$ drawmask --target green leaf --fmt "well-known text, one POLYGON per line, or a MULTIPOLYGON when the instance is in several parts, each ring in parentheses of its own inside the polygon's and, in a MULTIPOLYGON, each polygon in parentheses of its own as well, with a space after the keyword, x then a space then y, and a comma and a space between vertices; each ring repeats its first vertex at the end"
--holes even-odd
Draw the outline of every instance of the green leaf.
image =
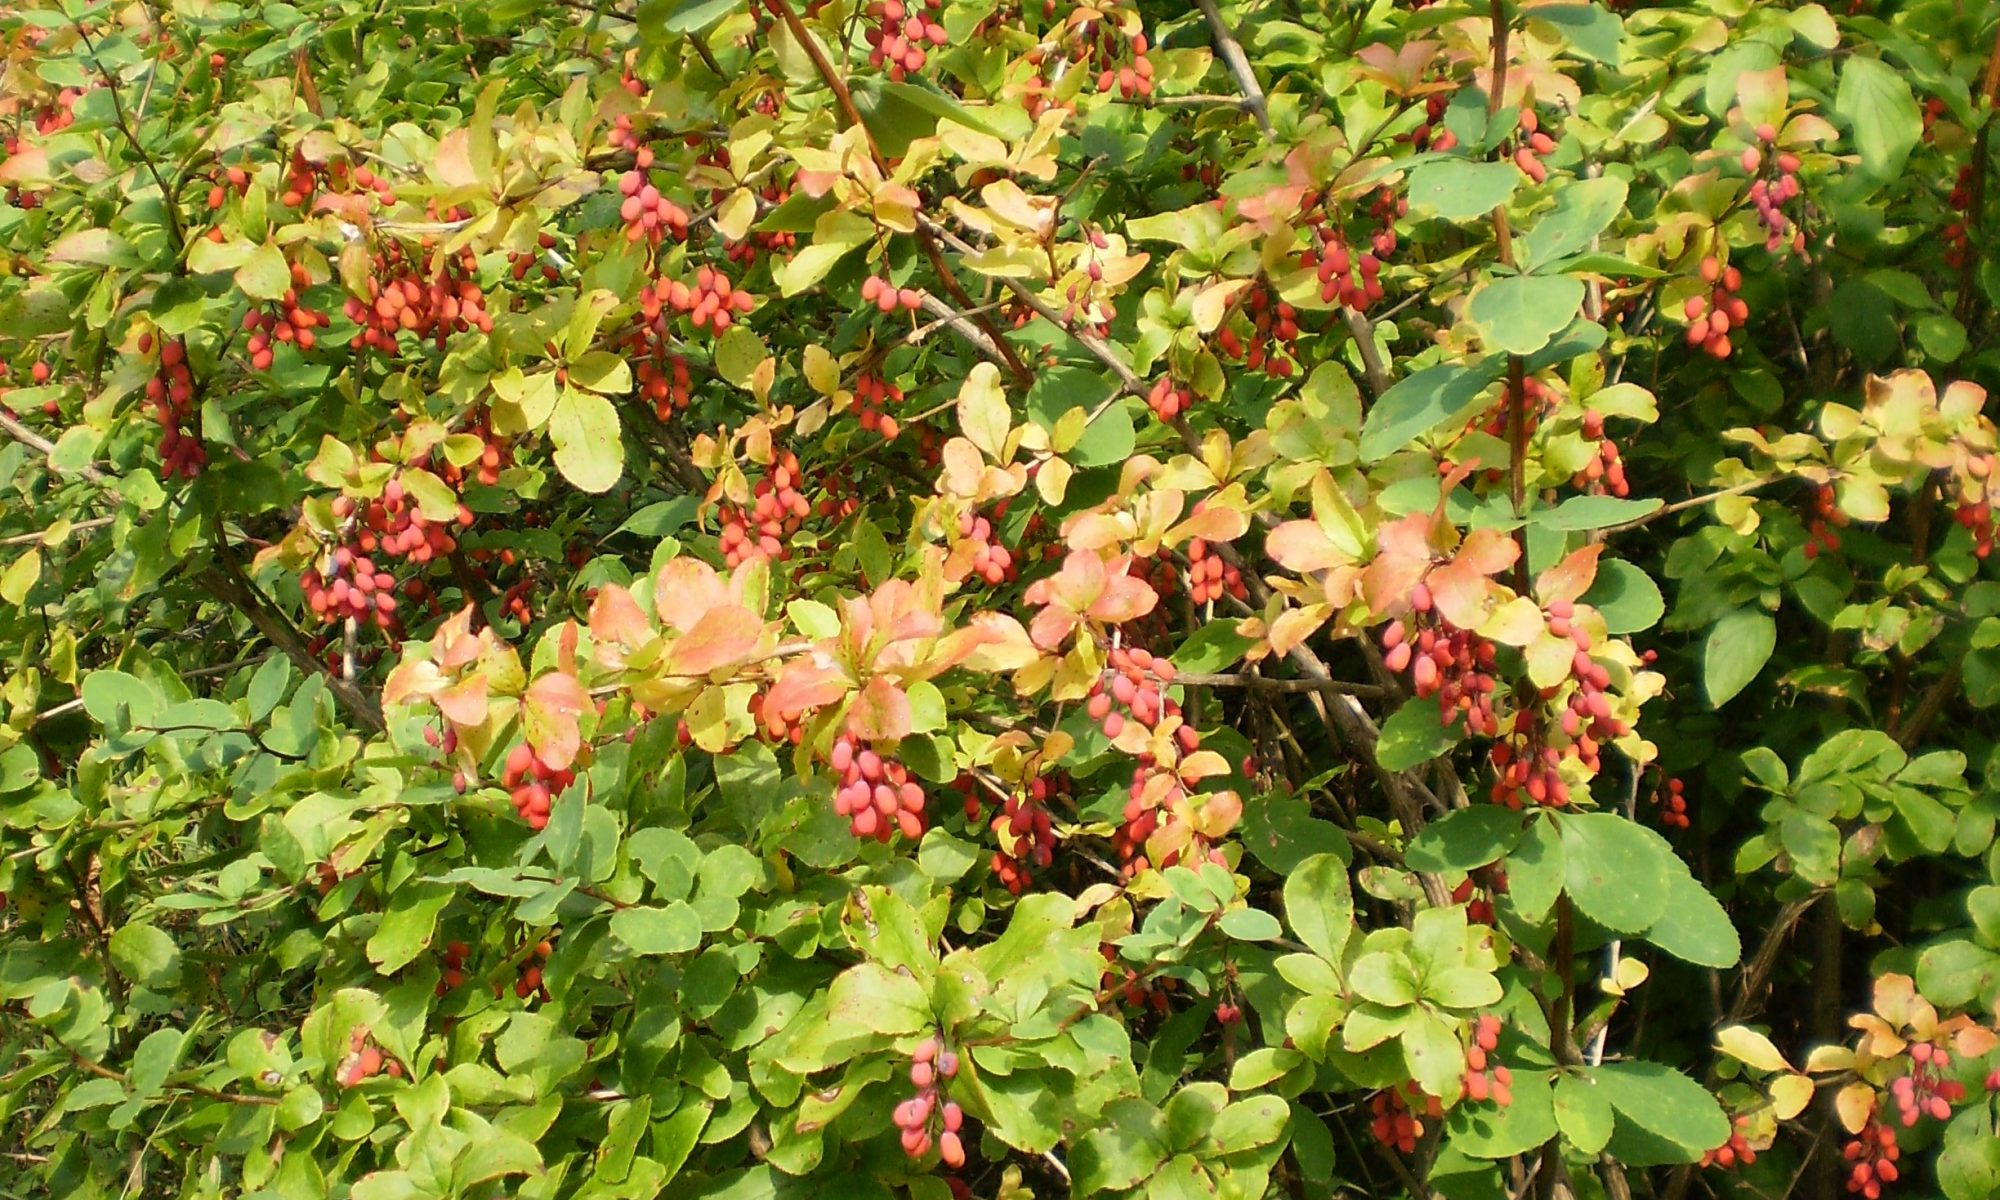
POLYGON ((1756 678, 1774 650, 1776 642, 1776 624, 1769 614, 1757 609, 1738 609, 1723 617, 1711 630, 1705 642, 1703 660, 1703 682, 1711 706, 1718 708, 1734 697, 1756 678))
POLYGON ((668 35, 694 33, 703 31, 737 8, 736 0, 642 0, 637 12, 637 22, 641 37, 648 42, 659 42, 668 35))
POLYGON ((134 922, 119 927, 108 941, 113 964, 129 979, 152 989, 164 991, 172 988, 179 982, 181 974, 181 951, 172 937, 155 926, 134 922))
POLYGON ((1529 522, 1550 529, 1567 532, 1588 530, 1607 527, 1648 516, 1663 506, 1658 499, 1634 500, 1602 495, 1571 496, 1555 507, 1536 509, 1527 514, 1529 522))
POLYGON ((1910 153, 1924 134, 1923 115, 1905 75, 1877 58, 1857 55, 1847 58, 1840 70, 1840 80, 1833 107, 1835 114, 1845 119, 1864 171, 1882 182, 1900 177, 1910 153))
MULTIPOLYGON (((1546 23, 1554 27, 1564 44, 1584 57, 1608 64, 1618 64, 1622 58, 1624 27, 1622 19, 1607 7, 1588 3, 1537 4, 1521 14, 1531 24, 1546 23)), ((1584 180, 1566 185, 1572 188, 1591 181, 1584 180)))
POLYGON ((605 397, 571 388, 564 388, 549 421, 549 434, 555 446, 554 462, 566 480, 581 490, 596 493, 606 492, 617 483, 623 472, 624 451, 616 409, 605 397))
POLYGON ((1453 812, 1425 827, 1406 847, 1405 864, 1414 870, 1429 872, 1468 871, 1499 860, 1519 842, 1526 828, 1525 817, 1519 812, 1495 805, 1474 805, 1453 812))
POLYGON ((1652 926, 1665 911, 1671 877, 1679 865, 1669 845, 1656 833, 1615 813, 1601 812, 1554 817, 1560 831, 1566 868, 1565 885, 1579 912, 1604 927, 1620 933, 1636 934, 1652 926))
POLYGON ((1528 830, 1515 848, 1504 861, 1508 879, 1507 899, 1518 914, 1531 923, 1539 923, 1553 906, 1560 893, 1568 869, 1561 837, 1553 818, 1532 819, 1528 830))
POLYGON ((366 947, 368 956, 382 975, 394 974, 412 961, 430 944, 439 915, 452 899, 453 891, 448 886, 414 881, 397 889, 366 947))
POLYGON ((774 260, 771 277, 779 284, 781 295, 788 297, 795 295, 818 283, 841 259, 874 238, 875 225, 859 213, 837 208, 823 213, 816 221, 810 240, 788 259, 774 260))
POLYGON ((630 532, 642 538, 658 538, 678 530, 693 520, 699 511, 700 505, 698 498, 690 495, 682 495, 647 505, 631 515, 613 533, 630 532))
POLYGON ((1670 874, 1665 912, 1645 933, 1646 940, 1682 960, 1704 966, 1726 968, 1734 966, 1741 957, 1741 944, 1738 934, 1723 907, 1683 866, 1670 874))
POLYGON ((1156 1108, 1139 1099, 1119 1099, 1105 1106, 1101 1118, 1077 1143, 1069 1160, 1074 1186, 1079 1194, 1090 1195, 1124 1191, 1136 1187, 1153 1176, 1170 1154, 1165 1118, 1156 1108))
POLYGON ((1418 998, 1417 981, 1412 964, 1405 955, 1383 950, 1363 954, 1353 963, 1348 982, 1355 995, 1370 1002, 1392 1008, 1411 1005, 1418 998))
POLYGON ((266 242, 256 248, 236 271, 234 278, 238 288, 253 299, 268 301, 280 300, 292 286, 290 268, 282 250, 274 242, 266 242))
POLYGON ((1560 1075, 1556 1079, 1553 1098, 1554 1113, 1558 1127, 1573 1146, 1586 1154, 1597 1155, 1607 1144, 1613 1132, 1615 1120, 1613 1108, 1603 1091, 1596 1086, 1595 1080, 1587 1076, 1560 1075))
POLYGON ((1990 1105, 1982 1103, 1969 1106, 1952 1117, 1944 1132, 1942 1148, 1935 1163, 1938 1185, 1947 1200, 1983 1200, 2000 1193, 2000 1138, 1995 1137, 1990 1105))
POLYGON ((1306 858, 1286 880, 1284 887, 1284 904, 1287 921, 1303 943, 1323 959, 1337 964, 1353 928, 1354 910, 1350 883, 1345 862, 1331 853, 1306 858))
POLYGON ((1583 281, 1567 276, 1517 276, 1493 280, 1473 294, 1466 307, 1465 316, 1477 327, 1486 350, 1496 354, 1528 355, 1543 348, 1576 317, 1585 295, 1583 281))
POLYGON ((1462 1087, 1461 1079, 1466 1068, 1465 1055, 1453 1027, 1441 1018, 1423 1009, 1413 1010, 1401 1037, 1405 1061, 1411 1076, 1428 1093, 1449 1101, 1460 1095, 1462 1087))
POLYGON ((1202 623, 1172 655, 1172 663, 1181 672, 1214 673, 1238 661, 1251 648, 1259 644, 1259 640, 1237 634, 1238 619, 1224 618, 1202 623))
POLYGON ((1590 589, 1580 598, 1581 602, 1597 609, 1605 619, 1607 632, 1614 635, 1630 634, 1653 628, 1665 613, 1665 602, 1657 583, 1642 569, 1621 559, 1604 558, 1599 561, 1597 574, 1590 589))
POLYGON ((567 371, 568 381, 572 386, 603 395, 614 395, 629 392, 632 386, 632 372, 624 358, 608 351, 594 350, 585 353, 569 364, 567 371))
MULTIPOLYGON (((1521 270, 1534 271, 1585 248, 1626 209, 1628 187, 1625 181, 1612 175, 1567 182, 1557 192, 1557 203, 1518 243, 1521 270)), ((1535 17, 1543 17, 1553 5, 1535 9, 1535 17)), ((1593 9, 1597 6, 1564 5, 1564 9, 1593 9)))
POLYGON ((1258 908, 1239 908, 1225 913, 1217 923, 1222 931, 1233 939, 1245 941, 1265 941, 1277 939, 1282 935, 1282 927, 1276 917, 1258 908))
POLYGON ((1454 967, 1424 975, 1419 991, 1424 999, 1440 1007, 1469 1010, 1489 1007, 1501 1001, 1504 992, 1498 979, 1490 972, 1472 967, 1454 967))
POLYGON ((1628 1125, 1680 1151, 1681 1161, 1692 1162, 1729 1138, 1730 1122, 1715 1098, 1700 1084, 1677 1070, 1650 1061, 1606 1063, 1590 1073, 1602 1095, 1617 1112, 1619 1126, 1628 1125))
POLYGON ((695 909, 685 901, 676 901, 665 907, 630 907, 618 910, 611 918, 610 929, 617 938, 636 953, 643 955, 668 955, 686 953, 698 947, 701 940, 701 921, 695 909))
POLYGON ((1429 210, 1448 221, 1459 222, 1488 217, 1494 209, 1506 203, 1526 177, 1510 162, 1480 162, 1457 158, 1443 158, 1422 162, 1410 170, 1407 195, 1413 209, 1429 210))
POLYGON ((1404 771, 1439 757, 1463 739, 1465 730, 1463 721, 1444 726, 1438 702, 1434 698, 1408 700, 1381 725, 1376 751, 1378 766, 1387 771, 1404 771))
POLYGON ((1490 385, 1500 376, 1502 360, 1490 359, 1471 366, 1449 363, 1424 368, 1391 386, 1369 410, 1364 421, 1358 448, 1361 459, 1367 463, 1380 461, 1441 426, 1454 421, 1462 422, 1490 385))
POLYGON ((1504 1108, 1490 1104, 1458 1104, 1444 1119, 1448 1145, 1459 1152, 1479 1159, 1503 1159, 1529 1151, 1549 1141, 1557 1132, 1550 1072, 1518 1069, 1513 1071, 1512 1103, 1504 1108))
POLYGON ((828 992, 829 1014, 834 1021, 848 1023, 857 1028, 887 1035, 902 1035, 914 1033, 931 1026, 933 1019, 923 985, 913 977, 873 962, 865 962, 848 969, 835 978, 828 992))

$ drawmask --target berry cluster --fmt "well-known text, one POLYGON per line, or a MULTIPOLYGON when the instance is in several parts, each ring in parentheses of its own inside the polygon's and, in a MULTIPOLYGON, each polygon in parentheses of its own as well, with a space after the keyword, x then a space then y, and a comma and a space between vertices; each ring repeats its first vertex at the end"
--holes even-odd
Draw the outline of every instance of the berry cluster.
POLYGON ((490 334, 494 325, 485 308, 485 294, 476 282, 478 265, 470 250, 446 258, 439 272, 426 281, 420 277, 417 263, 400 243, 390 242, 384 253, 380 270, 368 280, 368 297, 349 297, 344 304, 345 315, 362 328, 348 343, 355 352, 371 349, 390 356, 399 352, 398 335, 407 330, 420 338, 431 337, 440 350, 450 334, 474 329, 490 334))
POLYGON ((839 778, 834 797, 835 812, 848 819, 854 835, 887 843, 898 830, 912 840, 923 837, 925 793, 900 761, 880 755, 846 732, 833 743, 829 762, 839 778))
MULTIPOLYGON (((200 474, 206 462, 206 453, 198 437, 191 432, 194 417, 192 376, 187 361, 185 342, 177 340, 158 340, 158 362, 154 373, 145 386, 145 393, 162 428, 160 477, 164 480, 176 477, 191 479, 200 474)), ((146 333, 138 340, 138 350, 143 355, 152 354, 157 341, 152 333, 146 333)))
POLYGON ((669 233, 677 240, 685 240, 690 218, 686 210, 665 196, 646 177, 653 157, 651 148, 641 146, 637 152, 638 165, 621 176, 618 187, 624 197, 620 210, 620 218, 625 224, 625 237, 632 242, 644 241, 657 246, 669 233))
POLYGON ((1683 780, 1676 778, 1667 778, 1652 799, 1659 808, 1660 821, 1663 826, 1684 830, 1690 828, 1691 822, 1688 812, 1683 780))
POLYGON ((366 1080, 384 1072, 395 1078, 403 1076, 400 1063, 387 1059, 379 1047, 375 1045, 365 1029, 356 1029, 350 1035, 350 1049, 336 1069, 335 1080, 338 1086, 344 1089, 354 1087, 366 1080))
POLYGON ((752 695, 747 705, 749 714, 754 721, 759 736, 773 745, 801 744, 804 736, 803 710, 781 710, 769 707, 766 693, 759 692, 752 695))
POLYGON ((1947 265, 1955 269, 1964 267, 1969 251, 1967 221, 1972 205, 1973 165, 1961 166, 1947 203, 1960 217, 1944 227, 1942 237, 1946 244, 1944 259, 1947 265))
POLYGON ((959 1105, 944 1098, 945 1082, 956 1077, 960 1064, 957 1054, 946 1048, 940 1038, 930 1037, 913 1050, 909 1078, 917 1093, 896 1107, 892 1118, 899 1129, 902 1147, 910 1158, 921 1158, 932 1149, 934 1129, 941 1161, 954 1171, 963 1166, 966 1160, 962 1140, 963 1112, 959 1105))
POLYGON ((890 404, 901 404, 905 398, 901 388, 884 380, 871 372, 863 372, 856 379, 853 390, 859 423, 864 430, 878 433, 886 440, 894 440, 900 431, 899 421, 885 409, 890 404))
POLYGON ((1491 926, 1495 920, 1494 898, 1508 892, 1508 880, 1505 872, 1494 866, 1476 870, 1456 886, 1451 894, 1452 902, 1467 904, 1467 920, 1491 926))
POLYGON ((1191 408, 1197 398, 1192 390, 1177 383, 1171 377, 1163 376, 1151 388, 1146 399, 1147 405, 1161 422, 1171 422, 1191 408))
POLYGON ((938 19, 942 12, 942 0, 878 0, 867 7, 867 16, 876 22, 864 35, 870 47, 869 60, 871 67, 886 68, 891 80, 899 82, 923 68, 927 60, 926 46, 941 47, 948 41, 948 34, 938 19))
MULTIPOLYGON (((1995 525, 1991 501, 1983 497, 1975 502, 1960 501, 1954 511, 1954 520, 1973 536, 1975 557, 1983 559, 1989 556, 1994 546, 1995 525)), ((1993 474, 1995 464, 1994 455, 1972 457, 1966 464, 1968 473, 1975 479, 1984 480, 1993 474)))
POLYGON ((1622 498, 1629 495, 1630 489, 1619 448, 1615 442, 1604 436, 1604 419, 1601 413, 1586 410, 1582 419, 1582 432, 1585 438, 1598 440, 1598 452, 1573 480, 1573 485, 1587 491, 1622 498))
POLYGON ((1781 211, 1781 206, 1799 196, 1802 190, 1797 175, 1800 165, 1799 157, 1788 152, 1768 153, 1777 139, 1777 130, 1769 124, 1761 124, 1755 131, 1757 142, 1741 151, 1740 162, 1745 172, 1753 177, 1749 193, 1761 224, 1767 231, 1765 249, 1776 255, 1788 246, 1797 253, 1805 249, 1804 231, 1781 211), (1760 172, 1768 164, 1774 171, 1767 177, 1760 172))
POLYGON ((1466 1049, 1467 1068, 1462 1080, 1465 1094, 1472 1102, 1492 1101, 1501 1108, 1511 1105, 1511 1072, 1506 1066, 1494 1064, 1490 1058, 1497 1048, 1501 1026, 1499 1017, 1490 1013, 1480 1015, 1474 1023, 1471 1042, 1466 1049))
POLYGON ((723 511, 720 543, 727 565, 733 568, 754 555, 781 561, 788 558, 790 551, 785 541, 799 529, 804 518, 812 512, 812 506, 798 486, 802 479, 796 456, 788 451, 778 457, 767 474, 753 486, 753 506, 748 512, 730 507, 723 511))
POLYGON ((1698 1165, 1705 1167, 1716 1167, 1726 1170, 1739 1166, 1749 1166, 1756 1161, 1757 1153, 1745 1134, 1750 1121, 1749 1115, 1739 1115, 1734 1120, 1734 1126, 1727 1140, 1721 1145, 1704 1153, 1698 1165))
POLYGON ((246 346, 252 368, 261 371, 269 370, 274 362, 274 344, 294 344, 302 351, 312 350, 316 342, 315 327, 326 328, 331 321, 325 313, 306 308, 301 302, 299 292, 309 284, 306 268, 296 263, 290 266, 292 286, 274 306, 261 312, 254 308, 244 314, 242 328, 250 334, 246 346))
POLYGON ((864 304, 873 304, 882 314, 892 314, 900 309, 913 312, 922 306, 922 293, 916 289, 908 288, 898 289, 887 276, 870 276, 862 280, 861 297, 864 304))
POLYGON ((550 998, 544 984, 544 967, 552 952, 552 943, 545 939, 538 942, 522 962, 514 988, 517 998, 526 1000, 534 996, 545 1002, 550 998))
POLYGON ((664 299, 674 310, 686 314, 695 329, 707 328, 717 336, 726 331, 739 315, 750 313, 756 300, 749 292, 735 289, 725 274, 704 264, 697 271, 693 288, 680 281, 662 282, 665 286, 664 299))
POLYGON ((1386 625, 1381 640, 1385 666, 1394 674, 1409 670, 1413 688, 1418 698, 1438 697, 1445 724, 1452 724, 1463 712, 1470 733, 1487 736, 1497 735, 1499 724, 1493 708, 1493 698, 1497 685, 1493 672, 1497 654, 1493 643, 1471 631, 1457 629, 1434 613, 1434 603, 1427 585, 1420 583, 1413 589, 1414 627, 1399 618, 1386 625))
POLYGON ((1126 99, 1150 97, 1154 89, 1154 68, 1148 56, 1149 42, 1143 32, 1134 32, 1128 37, 1114 21, 1100 18, 1096 10, 1080 7, 1070 20, 1084 19, 1069 34, 1068 52, 1077 53, 1085 69, 1095 70, 1096 91, 1107 94, 1115 92, 1126 99))
POLYGON ((986 517, 969 510, 961 514, 958 524, 959 547, 955 548, 953 559, 964 558, 970 575, 975 576, 990 586, 997 586, 1018 578, 1018 568, 1012 552, 996 540, 991 521, 986 517))
POLYGON ((1905 1129, 1913 1126, 1926 1114, 1940 1122, 1950 1118, 1952 1104, 1962 1102, 1966 1095, 1966 1086, 1945 1076, 1952 1063, 1946 1048, 1926 1042, 1918 1042, 1908 1047, 1912 1065, 1910 1073, 1893 1080, 1889 1090, 1897 1108, 1900 1122, 1905 1129))
MULTIPOLYGON (((1572 624, 1573 605, 1567 600, 1550 602, 1545 611, 1550 636, 1568 637, 1576 646, 1571 663, 1572 688, 1562 709, 1557 738, 1541 722, 1541 709, 1527 706, 1515 714, 1507 737, 1493 746, 1490 757, 1497 773, 1490 799, 1511 808, 1521 808, 1524 797, 1537 805, 1566 806, 1571 796, 1558 768, 1565 759, 1576 759, 1591 775, 1601 770, 1600 745, 1629 731, 1627 725, 1612 715, 1609 670, 1590 657, 1590 636, 1581 626, 1572 624)), ((1561 685, 1543 692, 1543 700, 1553 699, 1562 690, 1561 685)))
POLYGON ((1115 993, 1126 1007, 1137 1010, 1152 1009, 1156 1014, 1165 1015, 1169 1009, 1171 993, 1176 989, 1176 981, 1169 977, 1148 978, 1119 961, 1117 947, 1107 944, 1100 947, 1108 965, 1102 977, 1099 990, 1102 995, 1115 993))
POLYGON ((242 166, 231 166, 225 169, 219 168, 209 174, 214 181, 206 197, 207 206, 211 211, 223 208, 232 192, 240 196, 247 192, 250 178, 249 174, 242 166))
MULTIPOLYGON (((501 471, 512 463, 511 447, 507 439, 492 432, 488 416, 482 411, 471 431, 484 442, 479 458, 472 464, 468 464, 477 483, 490 487, 498 484, 501 471)), ((435 469, 445 481, 455 489, 462 489, 466 479, 466 470, 444 459, 435 469)))
POLYGON ((1749 315, 1747 303, 1737 295, 1742 281, 1740 269, 1724 266, 1712 255, 1705 258, 1700 265, 1701 279, 1712 287, 1709 297, 1691 296, 1684 303, 1684 313, 1690 323, 1685 337, 1688 345, 1697 346, 1715 359, 1727 359, 1733 351, 1728 335, 1731 329, 1743 327, 1749 315))
MULTIPOLYGON (((1829 483, 1816 488, 1813 493, 1813 512, 1808 525, 1808 538, 1802 552, 1809 561, 1821 555, 1839 551, 1842 543, 1836 530, 1846 526, 1850 520, 1847 514, 1837 506, 1835 489, 1829 483)), ((1960 513, 1967 511, 1961 507, 1960 513)))
MULTIPOLYGON (((1019 792, 1009 795, 990 823, 990 828, 997 836, 999 848, 994 853, 992 864, 996 877, 1012 894, 1021 895, 1030 879, 1030 867, 1045 868, 1051 866, 1055 837, 1046 804, 1054 790, 1048 778, 1038 776, 1027 783, 1024 796, 1019 792)), ((969 806, 977 801, 968 796, 969 806)))
POLYGON ((326 559, 330 570, 317 566, 305 572, 300 582, 309 609, 320 622, 328 624, 347 619, 363 622, 372 620, 377 627, 388 630, 394 621, 397 602, 394 593, 395 580, 386 572, 378 571, 372 560, 345 546, 340 546, 326 559))
POLYGON ((1872 1116, 1857 1136, 1843 1147, 1843 1157, 1851 1166, 1846 1183, 1846 1190, 1863 1196, 1865 1200, 1880 1200, 1882 1184, 1894 1183, 1901 1174, 1896 1162, 1901 1157, 1895 1129, 1872 1116))
POLYGON ((574 782, 574 771, 570 769, 556 770, 542 762, 531 746, 524 742, 515 746, 509 753, 503 771, 502 784, 510 790, 510 799, 517 813, 535 831, 541 831, 548 823, 553 797, 574 782))
POLYGON ((1442 1119, 1442 1106, 1438 1099, 1423 1093, 1413 1080, 1396 1088, 1378 1092, 1370 1100, 1371 1121, 1370 1132, 1381 1145, 1405 1154, 1412 1153, 1425 1130, 1424 1121, 1442 1119), (1420 1117, 1411 1107, 1412 1102, 1421 1099, 1424 1110, 1420 1117))
POLYGON ((436 995, 441 997, 463 985, 466 979, 466 967, 471 955, 471 947, 463 941, 451 941, 441 955, 441 976, 436 988, 436 995))
MULTIPOLYGON (((358 514, 355 544, 361 551, 405 559, 420 565, 450 554, 458 544, 448 524, 428 520, 407 494, 400 479, 391 478, 385 486, 382 496, 361 506, 347 496, 334 501, 334 514, 343 520, 358 514)), ((475 518, 462 503, 454 517, 460 528, 469 527, 475 518)))
POLYGON ((294 149, 284 179, 284 189, 279 198, 279 203, 285 207, 300 208, 308 204, 319 187, 320 168, 306 159, 301 151, 294 149))
POLYGON ((1456 135, 1444 126, 1444 117, 1449 105, 1448 99, 1442 93, 1434 93, 1426 99, 1424 120, 1410 135, 1413 148, 1420 153, 1425 151, 1446 152, 1458 146, 1456 135))
POLYGON ((1314 268, 1319 282, 1322 301, 1331 304, 1336 303, 1358 311, 1365 311, 1386 294, 1380 280, 1383 259, 1370 249, 1357 255, 1351 251, 1344 233, 1335 227, 1323 224, 1318 227, 1319 245, 1317 251, 1308 251, 1302 258, 1302 264, 1314 268))
POLYGON ((1228 595, 1240 600, 1247 600, 1247 590, 1238 568, 1226 563, 1220 554, 1211 552, 1206 542, 1201 539, 1192 539, 1188 545, 1187 552, 1190 598, 1195 605, 1205 605, 1228 595))
POLYGON ((1247 347, 1234 330, 1225 325, 1217 334, 1217 346, 1229 357, 1243 361, 1250 370, 1264 370, 1269 376, 1281 378, 1291 376, 1295 367, 1288 348, 1297 338, 1299 333, 1294 306, 1281 300, 1263 283, 1253 284, 1245 295, 1241 307, 1251 324, 1250 340, 1247 347))
MULTIPOLYGON (((1165 716, 1179 717, 1179 704, 1163 695, 1161 688, 1172 683, 1177 671, 1171 662, 1144 649, 1120 646, 1110 652, 1106 673, 1094 682, 1086 702, 1086 711, 1101 727, 1106 737, 1115 741, 1124 730, 1128 718, 1151 730, 1165 716)), ((1199 735, 1190 727, 1182 725, 1177 732, 1191 753, 1199 744, 1199 735)))
POLYGON ((1518 143, 1512 157, 1515 164, 1529 179, 1538 184, 1546 180, 1549 171, 1543 159, 1554 151, 1556 144, 1550 136, 1539 129, 1539 117, 1532 108, 1523 108, 1518 119, 1518 143))
POLYGON ((558 241, 551 233, 538 234, 536 250, 509 254, 509 265, 511 277, 518 282, 524 280, 531 271, 539 269, 540 276, 547 282, 555 282, 561 277, 557 264, 561 260, 554 254, 558 241))

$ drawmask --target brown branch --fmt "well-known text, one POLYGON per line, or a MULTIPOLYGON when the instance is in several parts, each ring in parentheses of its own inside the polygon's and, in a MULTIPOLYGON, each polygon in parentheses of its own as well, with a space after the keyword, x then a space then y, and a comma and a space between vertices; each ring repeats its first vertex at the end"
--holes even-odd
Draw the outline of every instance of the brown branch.
POLYGON ((1246 688, 1259 691, 1292 693, 1313 692, 1369 698, 1390 698, 1399 694, 1399 690, 1371 684, 1360 684, 1331 679, 1311 678, 1274 678, 1248 673, 1212 673, 1178 672, 1172 681, 1188 686, 1234 688, 1246 688))
POLYGON ((1254 115, 1263 133, 1268 137, 1275 132, 1269 117, 1266 99, 1243 50, 1225 23, 1214 0, 1195 0, 1209 26, 1219 53, 1243 95, 1245 104, 1254 115))
POLYGON ((219 534, 216 549, 216 564, 201 571, 195 579, 214 597, 243 613, 264 638, 291 659, 304 673, 319 673, 325 678, 326 686, 353 718, 369 732, 379 734, 387 729, 379 707, 349 680, 331 669, 310 651, 302 634, 282 615, 244 574, 219 534))
MULTIPOLYGON (((766 5, 781 18, 792 35, 811 60, 817 72, 834 94, 837 105, 847 125, 860 130, 872 160, 886 179, 892 172, 855 104, 851 91, 788 0, 765 0, 766 5)), ((949 294, 960 309, 971 310, 980 307, 960 284, 919 214, 920 222, 917 233, 920 246, 949 294)), ((1019 385, 1026 386, 1032 383, 1034 374, 986 316, 976 318, 1019 385)))

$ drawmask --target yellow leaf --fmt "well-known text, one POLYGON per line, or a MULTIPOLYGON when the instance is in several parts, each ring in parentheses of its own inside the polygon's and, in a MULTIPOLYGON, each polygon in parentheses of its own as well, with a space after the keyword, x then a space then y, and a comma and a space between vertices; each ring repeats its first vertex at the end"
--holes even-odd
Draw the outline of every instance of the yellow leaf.
POLYGON ((719 205, 713 221, 714 227, 730 241, 740 241, 744 239, 758 214, 754 195, 749 188, 737 188, 719 205))
POLYGON ((1851 1050, 1843 1046, 1835 1045, 1825 1045, 1816 1048, 1809 1053, 1806 1065, 1806 1071, 1817 1074, 1841 1071, 1851 1069, 1854 1064, 1854 1056, 1851 1050))
POLYGON ((1814 1085, 1805 1075, 1787 1074, 1773 1081, 1770 1086, 1770 1093, 1776 1118, 1780 1120, 1789 1120, 1795 1117, 1807 1107, 1814 1093, 1814 1085))
POLYGON ((1767 1036, 1745 1026, 1737 1025, 1722 1029, 1717 1036, 1717 1045, 1722 1052, 1758 1070, 1775 1072, 1791 1070, 1789 1063, 1767 1036))
POLYGON ((1843 1127, 1851 1134, 1859 1133, 1875 1110, 1878 1095, 1872 1086, 1861 1082, 1853 1082, 1840 1089, 1835 1098, 1836 1111, 1843 1127))
POLYGON ((957 412, 960 428, 969 440, 991 459, 1005 462, 1004 449, 1011 423, 1011 416, 1000 382, 998 368, 989 362, 981 362, 975 366, 962 386, 957 399, 957 412))
POLYGON ((1059 458, 1050 458, 1042 463, 1036 475, 1036 487, 1039 494, 1046 503, 1052 506, 1060 506, 1066 494, 1066 490, 1074 470, 1066 460, 1059 458))

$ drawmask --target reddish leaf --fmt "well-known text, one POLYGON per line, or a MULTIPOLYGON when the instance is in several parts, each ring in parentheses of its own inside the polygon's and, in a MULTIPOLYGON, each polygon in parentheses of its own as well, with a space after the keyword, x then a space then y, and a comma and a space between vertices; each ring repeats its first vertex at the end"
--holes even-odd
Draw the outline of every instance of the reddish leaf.
POLYGON ((869 741, 890 741, 900 739, 911 732, 913 722, 910 702, 906 693, 886 676, 875 676, 856 697, 847 717, 848 728, 856 737, 869 741))
POLYGON ((540 760, 554 770, 568 769, 581 746, 578 719, 590 702, 585 690, 576 676, 552 671, 536 680, 523 698, 525 736, 540 760))

